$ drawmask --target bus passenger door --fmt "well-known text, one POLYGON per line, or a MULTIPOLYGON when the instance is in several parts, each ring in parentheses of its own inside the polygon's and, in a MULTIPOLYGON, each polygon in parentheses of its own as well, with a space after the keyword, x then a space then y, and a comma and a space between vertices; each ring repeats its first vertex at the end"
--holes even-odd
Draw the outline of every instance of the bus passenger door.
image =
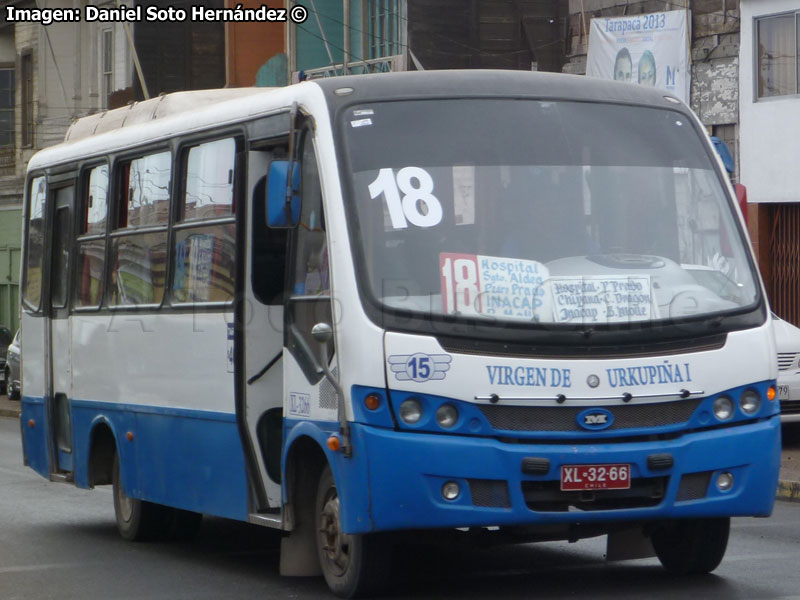
POLYGON ((51 249, 48 291, 46 298, 49 326, 46 330, 46 368, 48 372, 45 395, 48 405, 46 409, 51 425, 51 474, 56 477, 64 477, 73 470, 71 417, 69 403, 71 387, 71 323, 69 317, 69 289, 70 257, 75 186, 71 183, 65 186, 55 187, 51 191, 54 210, 51 232, 51 249))
POLYGON ((246 241, 244 299, 242 303, 244 327, 244 363, 245 367, 244 400, 245 417, 250 444, 259 472, 259 477, 250 477, 254 481, 261 480, 262 490, 266 497, 257 498, 258 510, 262 512, 276 512, 281 507, 281 471, 280 467, 283 421, 283 309, 287 230, 267 229, 265 209, 267 166, 279 147, 248 152, 246 241))

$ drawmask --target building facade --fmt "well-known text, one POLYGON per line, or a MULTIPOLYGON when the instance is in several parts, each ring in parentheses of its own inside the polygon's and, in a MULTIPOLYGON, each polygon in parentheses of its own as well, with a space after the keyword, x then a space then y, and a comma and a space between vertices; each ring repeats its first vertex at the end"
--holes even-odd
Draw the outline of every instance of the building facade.
POLYGON ((290 5, 301 4, 309 9, 309 17, 304 23, 287 23, 286 49, 288 78, 291 83, 304 79, 342 75, 406 70, 408 57, 407 35, 409 18, 407 0, 352 0, 330 1, 320 0, 296 2, 289 0, 290 5))
MULTIPOLYGON (((691 81, 690 98, 691 107, 711 133, 726 142, 736 158, 739 151, 739 66, 740 12, 738 0, 695 0, 687 6, 687 2, 671 2, 664 0, 627 1, 623 0, 569 0, 569 22, 567 44, 567 60, 563 72, 585 75, 589 42, 589 30, 591 19, 677 10, 686 10, 691 25, 690 30, 691 81)), ((733 179, 739 181, 738 166, 733 179)))
MULTIPOLYGON (((113 72, 114 64, 104 63, 100 49, 105 38, 110 58, 118 53, 111 45, 119 45, 121 35, 103 38, 100 28, 95 24, 81 22, 52 24, 46 27, 31 22, 10 22, 5 19, 0 28, 0 94, 2 101, 0 120, 0 324, 15 330, 18 323, 18 302, 21 231, 21 210, 25 171, 28 160, 38 150, 62 141, 65 131, 74 118, 105 108, 104 84, 111 88, 116 82, 103 78, 103 65, 113 72)), ((82 4, 68 0, 53 0, 47 4, 51 8, 76 8, 82 4)), ((6 2, 22 8, 36 8, 35 1, 6 2)))
POLYGON ((752 227, 756 228, 762 265, 774 310, 780 315, 795 323, 800 323, 800 174, 794 164, 800 148, 800 94, 797 65, 800 43, 798 28, 800 21, 800 2, 788 0, 741 0, 741 65, 739 85, 740 107, 741 171, 743 181, 747 181, 752 227))

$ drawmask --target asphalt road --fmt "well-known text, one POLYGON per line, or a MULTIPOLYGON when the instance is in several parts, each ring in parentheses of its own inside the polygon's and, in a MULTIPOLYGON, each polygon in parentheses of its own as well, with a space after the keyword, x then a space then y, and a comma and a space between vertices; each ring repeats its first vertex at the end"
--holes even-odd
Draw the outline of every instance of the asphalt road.
MULTIPOLYGON (((331 597, 321 579, 291 579, 278 577, 278 536, 274 531, 220 519, 206 519, 198 537, 193 542, 140 544, 125 542, 116 533, 110 489, 83 491, 64 484, 49 482, 22 465, 18 420, 0 417, 0 600, 149 600, 296 599, 331 597)), ((779 502, 771 519, 736 519, 726 559, 713 576, 677 579, 663 571, 655 559, 610 563, 604 561, 604 538, 581 541, 577 544, 555 543, 483 549, 453 546, 403 548, 396 560, 390 598, 563 598, 592 599, 647 598, 651 600, 682 598, 757 600, 800 598, 800 503, 779 502)))

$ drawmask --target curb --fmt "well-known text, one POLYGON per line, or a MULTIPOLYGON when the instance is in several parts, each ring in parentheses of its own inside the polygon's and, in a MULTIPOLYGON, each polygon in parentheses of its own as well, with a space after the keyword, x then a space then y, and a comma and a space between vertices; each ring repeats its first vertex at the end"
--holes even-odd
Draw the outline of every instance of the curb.
POLYGON ((780 480, 779 483, 776 498, 783 501, 800 502, 800 482, 796 481, 780 480))
POLYGON ((21 414, 19 410, 0 408, 0 417, 19 418, 21 414))

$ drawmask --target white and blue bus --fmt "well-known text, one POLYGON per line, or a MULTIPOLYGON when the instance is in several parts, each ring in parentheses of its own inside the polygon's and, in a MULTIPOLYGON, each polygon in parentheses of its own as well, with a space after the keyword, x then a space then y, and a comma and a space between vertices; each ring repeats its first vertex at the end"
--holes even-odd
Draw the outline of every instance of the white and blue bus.
POLYGON ((703 127, 687 107, 664 91, 574 76, 463 70, 330 78, 282 88, 177 93, 82 119, 71 127, 64 143, 40 152, 29 163, 25 193, 22 301, 22 436, 26 464, 47 478, 85 488, 112 484, 117 524, 123 537, 134 540, 191 535, 205 513, 283 530, 280 572, 290 575, 323 574, 333 592, 346 597, 374 592, 391 566, 392 533, 470 528, 525 541, 608 536, 610 556, 652 552, 673 573, 700 573, 714 570, 725 554, 731 516, 769 516, 773 507, 780 453, 779 404, 774 394, 777 369, 767 300, 730 185, 703 127), (707 287, 694 273, 711 269, 730 285, 707 287))

